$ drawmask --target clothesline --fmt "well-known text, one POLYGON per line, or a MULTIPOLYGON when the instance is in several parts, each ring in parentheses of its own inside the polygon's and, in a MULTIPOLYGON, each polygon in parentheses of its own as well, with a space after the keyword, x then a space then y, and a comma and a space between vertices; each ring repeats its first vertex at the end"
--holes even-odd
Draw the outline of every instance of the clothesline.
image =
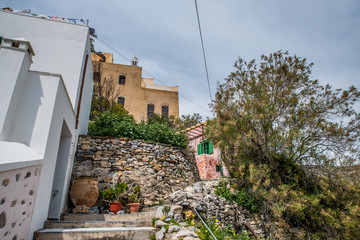
MULTIPOLYGON (((44 19, 49 19, 57 21, 68 22, 77 24, 81 24, 81 23, 88 26, 89 24, 89 20, 71 18, 57 17, 44 15, 35 13, 31 13, 31 11, 30 9, 22 10, 15 10, 8 7, 4 8, 0 8, 2 9, 0 10, 7 11, 14 13, 22 13, 26 15, 30 15, 36 17, 44 19)), ((91 36, 97 37, 95 34, 95 29, 90 27, 89 26, 91 36)))
POLYGON ((31 11, 30 9, 22 10, 15 10, 8 7, 4 8, 3 8, 0 10, 16 13, 22 13, 27 14, 32 16, 41 18, 46 19, 57 20, 55 21, 71 22, 76 24, 80 24, 80 23, 88 25, 89 24, 89 20, 80 19, 72 18, 59 17, 44 15, 43 14, 31 13, 31 11))

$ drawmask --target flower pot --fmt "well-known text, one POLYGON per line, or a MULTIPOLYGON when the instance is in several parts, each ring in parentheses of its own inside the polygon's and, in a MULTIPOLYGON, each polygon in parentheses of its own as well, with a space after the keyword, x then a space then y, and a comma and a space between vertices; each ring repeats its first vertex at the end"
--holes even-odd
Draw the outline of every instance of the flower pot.
POLYGON ((130 211, 130 213, 137 213, 139 211, 140 203, 131 203, 129 204, 128 204, 130 211))
POLYGON ((121 202, 111 202, 110 205, 110 211, 115 214, 119 211, 120 211, 122 207, 121 202))
POLYGON ((72 185, 70 193, 70 198, 72 202, 75 206, 82 205, 86 205, 87 207, 91 207, 94 205, 98 198, 99 194, 98 187, 98 183, 97 179, 94 178, 89 176, 81 176, 77 178, 76 178, 73 184, 72 185))

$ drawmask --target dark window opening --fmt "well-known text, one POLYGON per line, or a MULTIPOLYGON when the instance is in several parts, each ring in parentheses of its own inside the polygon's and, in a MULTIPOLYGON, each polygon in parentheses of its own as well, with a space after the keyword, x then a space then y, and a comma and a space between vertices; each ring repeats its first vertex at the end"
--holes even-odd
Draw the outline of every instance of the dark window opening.
POLYGON ((162 115, 168 117, 169 115, 169 110, 168 106, 162 106, 162 115))
POLYGON ((100 72, 94 72, 93 75, 94 81, 99 82, 100 80, 100 72))
POLYGON ((150 117, 154 114, 154 112, 155 106, 152 104, 148 104, 147 107, 147 116, 150 117))
POLYGON ((123 105, 124 107, 125 98, 123 97, 118 97, 118 99, 117 103, 123 105))
POLYGON ((216 172, 221 172, 221 166, 220 165, 216 165, 216 172))
POLYGON ((213 146, 211 142, 207 140, 203 142, 202 142, 197 146, 198 148, 198 155, 200 155, 204 153, 207 154, 212 154, 213 152, 213 146))
POLYGON ((124 85, 125 85, 125 81, 126 77, 125 75, 119 75, 119 84, 124 85))

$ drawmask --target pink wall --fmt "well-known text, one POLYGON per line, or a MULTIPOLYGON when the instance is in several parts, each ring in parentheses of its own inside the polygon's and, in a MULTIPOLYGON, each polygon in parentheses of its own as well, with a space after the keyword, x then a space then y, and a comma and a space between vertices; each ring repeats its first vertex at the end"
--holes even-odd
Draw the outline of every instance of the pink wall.
MULTIPOLYGON (((190 140, 189 146, 190 145, 194 150, 198 169, 199 169, 200 178, 203 179, 212 179, 216 178, 221 177, 221 172, 216 172, 216 165, 220 165, 220 150, 214 146, 212 154, 204 154, 198 155, 197 149, 198 143, 199 145, 202 141, 202 136, 198 136, 197 138, 190 140)), ((223 162, 222 166, 223 168, 223 173, 225 177, 229 177, 229 173, 226 167, 223 162)))
MULTIPOLYGON (((19 240, 23 239, 24 240, 28 239, 34 204, 37 189, 40 173, 41 165, 37 165, 29 167, 0 172, 0 239, 9 240, 15 239, 19 240)), ((47 212, 47 209, 43 210, 47 212)))

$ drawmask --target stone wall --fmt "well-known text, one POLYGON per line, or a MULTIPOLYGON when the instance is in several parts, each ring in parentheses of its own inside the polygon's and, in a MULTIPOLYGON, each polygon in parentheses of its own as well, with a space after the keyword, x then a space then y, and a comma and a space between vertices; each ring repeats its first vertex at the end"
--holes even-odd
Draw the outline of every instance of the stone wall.
POLYGON ((166 196, 187 186, 199 180, 199 175, 193 153, 187 150, 163 144, 146 142, 141 140, 134 140, 121 138, 99 137, 93 137, 81 135, 79 139, 75 161, 73 166, 72 181, 79 176, 91 176, 97 178, 101 190, 105 189, 120 182, 125 182, 131 186, 136 184, 140 185, 142 197, 146 206, 153 205, 167 200, 166 196))

